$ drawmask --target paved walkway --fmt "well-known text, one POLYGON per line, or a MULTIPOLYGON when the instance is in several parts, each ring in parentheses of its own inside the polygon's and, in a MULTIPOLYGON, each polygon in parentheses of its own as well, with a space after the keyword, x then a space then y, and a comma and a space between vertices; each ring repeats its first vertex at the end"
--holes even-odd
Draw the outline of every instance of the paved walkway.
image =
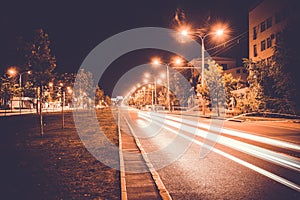
POLYGON ((134 173, 134 171, 149 171, 148 167, 140 150, 136 143, 136 141, 133 135, 130 135, 131 133, 130 129, 125 121, 121 116, 120 125, 122 128, 120 140, 121 140, 121 146, 123 154, 122 155, 123 159, 119 158, 125 162, 121 162, 121 170, 125 170, 121 175, 121 180, 123 177, 123 181, 121 181, 122 197, 123 200, 126 199, 132 200, 139 199, 163 199, 160 194, 155 182, 150 172, 134 173), (129 155, 127 152, 133 153, 129 155))

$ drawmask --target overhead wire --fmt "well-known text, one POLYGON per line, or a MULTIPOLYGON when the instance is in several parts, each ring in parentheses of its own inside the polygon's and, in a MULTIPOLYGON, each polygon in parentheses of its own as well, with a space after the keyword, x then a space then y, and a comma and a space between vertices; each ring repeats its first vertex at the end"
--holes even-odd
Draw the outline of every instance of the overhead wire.
POLYGON ((243 40, 247 39, 248 35, 248 31, 246 31, 235 37, 227 41, 213 47, 206 49, 206 51, 210 51, 211 52, 210 55, 213 56, 217 56, 215 55, 222 53, 220 52, 225 52, 237 45, 239 45, 243 40))

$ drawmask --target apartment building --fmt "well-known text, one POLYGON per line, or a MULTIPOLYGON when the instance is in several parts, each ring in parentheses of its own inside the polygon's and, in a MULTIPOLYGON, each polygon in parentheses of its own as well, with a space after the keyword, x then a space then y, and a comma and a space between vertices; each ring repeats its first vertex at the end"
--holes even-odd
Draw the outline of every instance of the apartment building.
POLYGON ((291 7, 289 0, 285 1, 279 0, 261 0, 249 10, 249 58, 253 60, 253 61, 264 60, 268 63, 272 57, 274 51, 274 47, 278 38, 281 32, 286 25, 289 18, 291 7))

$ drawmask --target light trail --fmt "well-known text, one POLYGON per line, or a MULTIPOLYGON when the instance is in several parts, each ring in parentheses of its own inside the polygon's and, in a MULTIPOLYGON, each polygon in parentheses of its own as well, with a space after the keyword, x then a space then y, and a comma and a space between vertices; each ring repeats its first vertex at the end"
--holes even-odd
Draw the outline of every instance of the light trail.
MULTIPOLYGON (((205 148, 210 149, 214 152, 233 161, 257 172, 276 181, 293 189, 300 192, 300 186, 286 179, 261 168, 222 151, 202 142, 184 134, 178 132, 178 130, 174 130, 174 128, 182 130, 186 132, 194 134, 201 137, 205 137, 204 133, 209 134, 215 134, 208 131, 197 129, 195 133, 195 122, 191 124, 192 121, 184 119, 179 119, 187 124, 180 123, 177 119, 172 116, 164 116, 164 120, 162 120, 162 117, 156 114, 151 115, 144 113, 139 113, 139 117, 153 122, 158 125, 171 132, 195 143, 205 148), (168 125, 167 127, 163 124, 168 125), (168 118, 168 120, 165 119, 168 118)), ((283 155, 276 152, 265 149, 229 138, 223 136, 219 136, 219 140, 217 142, 224 145, 237 150, 260 158, 277 164, 283 166, 299 171, 300 167, 300 163, 292 158, 291 156, 283 155)), ((198 126, 206 127, 206 125, 198 123, 198 126)), ((279 142, 286 143, 288 142, 279 141, 279 142)), ((247 135, 251 135, 246 133, 245 133, 247 135)), ((275 142, 274 144, 279 144, 275 142)), ((224 130, 231 131, 226 129, 224 130)))
MULTIPOLYGON (((194 128, 185 124, 181 124, 181 123, 169 120, 165 120, 164 122, 165 124, 183 131, 199 136, 203 138, 206 138, 214 142, 218 142, 219 143, 226 146, 237 150, 248 154, 259 158, 285 167, 298 171, 300 171, 300 162, 294 159, 294 157, 279 153, 249 144, 233 139, 220 135, 218 135, 207 130, 206 131, 194 128), (218 139, 218 141, 214 141, 210 138, 214 138, 218 139), (208 133, 209 135, 211 137, 208 137, 208 133)), ((160 117, 154 117, 152 116, 151 120, 155 120, 159 122, 160 117)), ((141 118, 148 119, 145 117, 141 116, 141 118)), ((158 123, 161 125, 162 127, 162 123, 158 123)))
MULTIPOLYGON (((246 139, 252 140, 252 141, 264 143, 270 145, 288 149, 298 151, 300 151, 300 145, 284 141, 274 139, 256 135, 251 134, 244 132, 238 131, 222 128, 222 133, 246 139)), ((214 131, 214 127, 210 125, 205 124, 201 124, 198 122, 180 118, 172 116, 165 116, 165 118, 176 121, 193 126, 195 126, 195 122, 197 123, 196 127, 200 128, 207 129, 214 131)), ((151 116, 156 116, 162 118, 160 114, 154 113, 156 114, 151 114, 151 116)), ((145 113, 141 113, 140 115, 146 116, 150 116, 149 115, 145 113)))

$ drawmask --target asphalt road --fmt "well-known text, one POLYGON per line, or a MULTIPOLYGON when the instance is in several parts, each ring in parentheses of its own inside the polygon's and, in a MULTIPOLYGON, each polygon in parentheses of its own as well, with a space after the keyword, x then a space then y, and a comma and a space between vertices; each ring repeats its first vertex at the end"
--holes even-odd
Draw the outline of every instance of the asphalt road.
POLYGON ((140 142, 152 164, 159 174, 166 188, 173 199, 300 199, 300 124, 289 122, 234 122, 215 119, 215 120, 190 116, 165 114, 161 113, 152 113, 125 108, 121 112, 137 136, 140 142))

